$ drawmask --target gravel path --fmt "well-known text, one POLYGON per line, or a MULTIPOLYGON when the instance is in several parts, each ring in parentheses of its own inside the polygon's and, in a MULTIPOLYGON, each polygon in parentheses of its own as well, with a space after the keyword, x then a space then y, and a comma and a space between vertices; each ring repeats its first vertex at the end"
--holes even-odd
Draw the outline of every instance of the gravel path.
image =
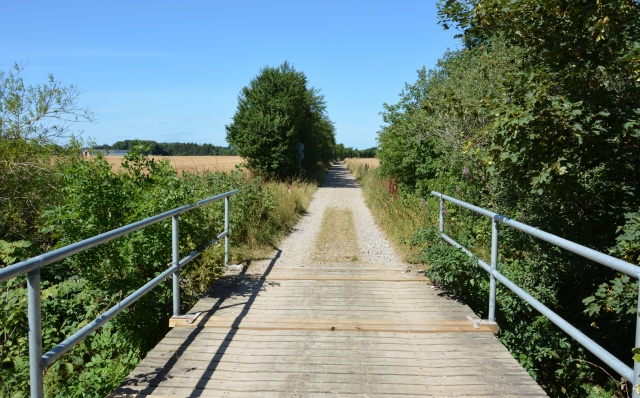
POLYGON ((324 212, 327 208, 332 207, 348 209, 352 211, 358 239, 358 247, 360 251, 359 263, 395 266, 406 266, 376 225, 368 208, 365 203, 361 189, 351 174, 341 162, 335 164, 330 170, 323 185, 318 190, 314 196, 307 213, 297 224, 291 234, 284 239, 279 246, 281 253, 277 262, 278 266, 294 266, 309 263, 315 241, 321 227, 324 212))

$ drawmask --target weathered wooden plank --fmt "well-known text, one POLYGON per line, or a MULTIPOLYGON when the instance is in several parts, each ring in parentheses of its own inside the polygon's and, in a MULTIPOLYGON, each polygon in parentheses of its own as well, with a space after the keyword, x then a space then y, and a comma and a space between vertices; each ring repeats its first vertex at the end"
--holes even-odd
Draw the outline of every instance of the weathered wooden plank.
POLYGON ((369 332, 369 331, 386 332, 436 333, 443 332, 493 332, 492 328, 487 325, 479 325, 475 327, 467 320, 435 320, 424 322, 405 320, 400 324, 397 319, 353 319, 349 321, 341 319, 303 318, 276 318, 261 316, 246 317, 241 319, 212 316, 207 319, 197 320, 193 323, 183 319, 172 319, 169 327, 198 327, 232 329, 271 330, 315 330, 338 331, 369 332))
POLYGON ((172 371, 176 370, 189 371, 196 369, 200 371, 205 370, 234 372, 251 374, 255 372, 263 371, 267 368, 272 372, 281 373, 301 373, 316 372, 325 374, 342 373, 377 375, 447 376, 517 375, 527 376, 520 367, 507 367, 505 362, 496 359, 475 361, 450 361, 450 366, 445 367, 429 363, 423 363, 422 366, 405 363, 392 366, 381 364, 370 364, 365 368, 355 369, 352 364, 336 363, 317 363, 305 361, 291 362, 269 362, 267 367, 261 362, 251 362, 251 360, 240 362, 233 362, 227 358, 195 360, 195 359, 168 360, 152 357, 144 360, 136 370, 140 373, 150 373, 168 368, 172 371))
POLYGON ((160 344, 164 344, 176 346, 191 344, 196 344, 206 346, 234 342, 238 344, 261 344, 265 346, 274 346, 306 344, 328 344, 340 347, 366 344, 373 347, 377 345, 407 347, 417 350, 427 350, 448 345, 462 347, 470 351, 485 349, 489 351, 496 349, 506 351, 506 349, 489 334, 477 333, 460 333, 460 338, 454 333, 425 334, 381 332, 361 333, 338 332, 292 331, 272 330, 268 331, 235 329, 231 330, 203 328, 174 328, 160 344))
MULTIPOLYGON (((199 342, 198 346, 204 353, 216 351, 222 349, 226 350, 232 347, 242 347, 245 351, 252 350, 281 350, 280 353, 284 354, 287 352, 282 350, 282 345, 275 342, 270 343, 256 342, 244 342, 240 343, 234 342, 225 342, 206 344, 199 342)), ((460 351, 460 347, 453 345, 436 345, 430 346, 408 345, 405 347, 399 344, 376 344, 374 350, 389 352, 409 352, 413 353, 416 349, 420 349, 424 352, 455 352, 460 351)), ((304 344, 300 343, 296 345, 296 349, 314 350, 319 351, 335 349, 335 343, 329 342, 323 343, 312 343, 304 344)), ((491 357, 495 353, 501 353, 504 352, 497 347, 471 347, 465 348, 464 352, 468 354, 473 353, 477 356, 479 352, 487 357, 491 357)), ((157 345, 158 349, 165 349, 169 352, 184 352, 183 350, 177 349, 175 344, 170 342, 157 345)), ((344 349, 341 351, 352 351, 349 349, 344 349)))
POLYGON ((175 363, 191 363, 199 366, 206 367, 217 362, 223 362, 231 364, 238 364, 257 365, 261 367, 271 369, 279 364, 289 364, 301 367, 308 366, 312 367, 323 366, 350 366, 353 374, 366 373, 370 367, 404 367, 409 366, 427 369, 433 368, 462 367, 483 369, 489 373, 508 374, 515 372, 524 372, 521 366, 508 355, 502 355, 498 358, 486 355, 471 354, 467 356, 461 355, 454 359, 451 355, 445 355, 436 358, 424 356, 420 358, 413 358, 409 362, 406 357, 366 357, 366 367, 362 366, 362 359, 346 357, 331 357, 321 356, 312 358, 288 355, 275 356, 265 355, 259 355, 252 352, 247 352, 240 354, 226 353, 216 354, 191 351, 178 354, 174 352, 164 352, 155 352, 141 362, 141 367, 147 367, 146 363, 155 364, 164 363, 169 366, 175 363))
POLYGON ((368 281, 375 282, 426 282, 426 277, 414 277, 400 274, 396 275, 391 274, 385 275, 373 275, 369 276, 365 275, 298 275, 292 274, 288 275, 284 274, 275 274, 270 276, 259 277, 245 276, 245 279, 250 279, 272 281, 351 281, 364 282, 368 281))
POLYGON ((350 371, 325 373, 319 372, 290 372, 256 371, 250 373, 246 372, 224 371, 217 369, 174 369, 167 372, 163 369, 152 369, 144 375, 157 375, 155 384, 172 379, 180 381, 182 385, 189 385, 202 388, 203 384, 220 383, 236 384, 261 382, 286 384, 297 381, 318 385, 332 384, 341 382, 356 381, 361 384, 376 385, 392 384, 396 386, 410 386, 407 388, 442 386, 473 386, 481 384, 499 385, 526 385, 529 381, 529 375, 514 374, 506 375, 501 374, 463 375, 452 374, 436 375, 426 375, 354 373, 350 371))
MULTIPOLYGON (((485 383, 480 380, 470 380, 467 384, 445 385, 427 385, 423 384, 371 383, 359 380, 349 375, 344 376, 325 383, 315 383, 302 379, 283 382, 278 381, 258 380, 241 381, 213 380, 205 378, 183 379, 170 378, 161 380, 163 388, 170 387, 177 388, 183 391, 193 391, 183 396, 192 396, 194 390, 198 392, 197 396, 203 396, 212 390, 240 392, 257 396, 263 396, 262 394, 272 392, 294 396, 298 394, 359 394, 364 397, 373 394, 411 396, 434 396, 438 397, 459 396, 461 392, 471 392, 477 396, 486 396, 493 397, 499 395, 522 396, 541 396, 540 388, 529 384, 493 384, 485 383)), ((147 386, 123 386, 118 389, 117 393, 133 393, 146 390, 151 393, 167 394, 153 385, 147 386)), ((211 396, 216 396, 214 392, 211 396)))
POLYGON ((117 391, 120 396, 252 396, 256 397, 283 396, 385 396, 492 396, 544 396, 543 392, 491 333, 493 329, 485 324, 475 328, 466 316, 476 317, 468 307, 427 284, 424 277, 376 268, 361 272, 350 269, 348 265, 313 270, 297 271, 278 270, 263 278, 249 277, 226 279, 212 289, 192 310, 204 312, 192 325, 181 319, 172 321, 176 327, 167 336, 140 364, 117 391))
MULTIPOLYGON (((328 392, 317 393, 311 392, 300 393, 294 392, 288 395, 284 395, 280 392, 274 392, 260 391, 249 395, 250 396, 257 396, 261 398, 281 398, 284 396, 312 398, 319 398, 334 397, 338 396, 342 398, 364 398, 409 397, 438 398, 445 396, 454 396, 460 398, 478 398, 482 397, 503 398, 516 398, 520 397, 535 398, 547 397, 546 395, 536 394, 501 394, 497 393, 481 395, 473 395, 473 391, 462 395, 456 395, 412 394, 403 393, 397 394, 389 394, 367 393, 345 394, 346 393, 335 394, 328 392)), ((194 396, 206 398, 243 398, 248 396, 246 392, 211 390, 193 390, 188 388, 174 387, 155 387, 154 393, 146 394, 115 394, 110 396, 110 398, 131 398, 135 397, 162 398, 189 397, 194 396)))
POLYGON ((275 361, 279 358, 284 358, 288 360, 302 356, 313 356, 316 361, 321 359, 326 363, 349 363, 354 360, 358 366, 358 361, 365 360, 370 361, 378 359, 387 359, 391 358, 409 360, 429 360, 460 359, 464 360, 481 358, 506 359, 511 358, 508 352, 493 351, 488 352, 459 350, 460 351, 426 351, 418 352, 396 351, 386 351, 359 349, 346 349, 338 347, 330 350, 322 349, 287 347, 256 349, 232 346, 219 348, 210 346, 190 346, 184 349, 178 350, 169 349, 165 352, 156 353, 157 357, 172 358, 204 359, 235 355, 239 356, 259 356, 268 357, 275 361))

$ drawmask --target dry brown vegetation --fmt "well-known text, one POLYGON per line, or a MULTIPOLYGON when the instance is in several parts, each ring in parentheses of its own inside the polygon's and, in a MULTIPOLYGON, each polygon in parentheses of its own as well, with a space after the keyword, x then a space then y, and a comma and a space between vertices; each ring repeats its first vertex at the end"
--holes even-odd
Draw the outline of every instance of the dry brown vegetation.
MULTIPOLYGON (((228 172, 234 170, 238 164, 243 163, 243 159, 239 156, 151 156, 151 158, 159 160, 168 158, 172 166, 178 173, 187 172, 193 173, 206 171, 217 172, 228 172)), ((123 157, 121 156, 105 156, 105 158, 112 166, 115 171, 119 170, 123 157)))
POLYGON ((351 166, 356 167, 360 166, 369 169, 373 169, 379 167, 380 163, 379 159, 375 158, 347 158, 343 161, 348 168, 351 166))
POLYGON ((369 171, 373 170, 378 167, 379 167, 380 163, 379 159, 375 158, 347 158, 344 160, 344 164, 356 179, 359 180, 369 173, 369 171))

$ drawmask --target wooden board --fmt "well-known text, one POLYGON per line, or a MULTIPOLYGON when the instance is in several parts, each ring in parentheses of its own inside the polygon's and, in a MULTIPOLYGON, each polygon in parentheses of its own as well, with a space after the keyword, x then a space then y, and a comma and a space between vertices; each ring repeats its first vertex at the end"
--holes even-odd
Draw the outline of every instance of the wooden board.
POLYGON ((470 308, 451 295, 432 286, 424 276, 395 267, 349 264, 322 264, 269 270, 261 274, 234 276, 221 279, 189 312, 202 312, 195 320, 175 319, 171 321, 172 329, 165 338, 140 364, 111 396, 116 397, 322 397, 331 396, 354 397, 542 397, 547 396, 494 336, 496 325, 477 324, 479 320, 470 308))

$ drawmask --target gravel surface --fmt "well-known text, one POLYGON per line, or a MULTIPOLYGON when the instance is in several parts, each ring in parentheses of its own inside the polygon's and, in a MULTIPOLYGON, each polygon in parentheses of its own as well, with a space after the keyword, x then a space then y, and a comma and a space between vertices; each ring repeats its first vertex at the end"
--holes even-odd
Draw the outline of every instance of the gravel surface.
POLYGON ((368 208, 365 203, 361 189, 351 174, 341 162, 335 164, 330 170, 323 185, 318 190, 314 196, 307 213, 297 224, 291 234, 284 239, 278 247, 281 251, 280 256, 277 261, 278 266, 301 266, 309 263, 317 235, 320 231, 324 210, 330 207, 350 209, 353 213, 360 253, 357 263, 361 263, 394 266, 406 266, 376 225, 368 208))

